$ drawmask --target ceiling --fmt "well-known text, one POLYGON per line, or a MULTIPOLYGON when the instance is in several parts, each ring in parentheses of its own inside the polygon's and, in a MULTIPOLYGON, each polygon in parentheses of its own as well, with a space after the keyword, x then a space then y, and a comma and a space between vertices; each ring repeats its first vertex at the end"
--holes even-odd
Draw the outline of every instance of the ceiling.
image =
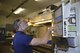
POLYGON ((0 0, 0 16, 2 16, 2 17, 23 17, 32 13, 43 9, 52 4, 51 4, 59 2, 60 0, 39 0, 39 1, 34 1, 34 0, 0 0), (14 10, 16 10, 17 7, 21 7, 26 9, 25 11, 19 14, 17 14, 17 15, 13 13, 12 13, 12 10, 14 11, 14 10), (25 1, 25 3, 23 5, 20 5, 22 3, 25 1), (19 5, 20 5, 20 6, 19 5))

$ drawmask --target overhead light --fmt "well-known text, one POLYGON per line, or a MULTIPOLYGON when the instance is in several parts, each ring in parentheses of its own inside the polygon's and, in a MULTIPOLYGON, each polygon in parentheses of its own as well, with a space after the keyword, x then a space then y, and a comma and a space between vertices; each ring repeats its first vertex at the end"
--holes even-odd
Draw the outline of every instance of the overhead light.
POLYGON ((40 24, 51 22, 53 21, 51 19, 49 20, 37 22, 33 24, 30 22, 28 22, 29 27, 30 26, 33 25, 34 26, 38 26, 40 24))
POLYGON ((50 29, 48 26, 48 31, 50 29))
POLYGON ((48 9, 44 9, 41 11, 46 11, 48 9))
POLYGON ((41 24, 51 22, 53 20, 46 20, 48 21, 44 21, 35 23, 36 24, 41 24))
POLYGON ((29 27, 31 25, 33 24, 30 22, 28 22, 29 27))
POLYGON ((41 19, 43 21, 46 19, 41 19))
POLYGON ((24 8, 19 8, 12 13, 17 14, 18 14, 25 10, 24 8))
POLYGON ((34 1, 38 1, 40 0, 36 0, 34 1))
POLYGON ((37 1, 41 1, 39 0, 34 0, 37 1))

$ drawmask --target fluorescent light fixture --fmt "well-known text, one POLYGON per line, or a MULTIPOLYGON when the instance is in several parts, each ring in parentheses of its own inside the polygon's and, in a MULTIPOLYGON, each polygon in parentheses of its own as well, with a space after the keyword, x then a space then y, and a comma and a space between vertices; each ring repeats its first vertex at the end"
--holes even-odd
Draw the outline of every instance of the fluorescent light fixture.
POLYGON ((29 27, 31 25, 33 24, 30 22, 28 22, 29 27))
POLYGON ((41 19, 43 21, 46 19, 41 19))
POLYGON ((13 38, 15 35, 12 35, 13 38))
POLYGON ((36 1, 42 1, 40 0, 33 0, 36 1))
POLYGON ((40 24, 50 22, 53 20, 46 20, 48 21, 44 21, 35 23, 36 24, 40 24))
POLYGON ((46 11, 48 9, 44 9, 41 11, 46 11))
MULTIPOLYGON (((49 20, 37 22, 33 24, 30 22, 28 22, 29 27, 30 26, 33 25, 34 26, 38 26, 40 24, 51 22, 53 21, 51 19, 49 20)), ((49 29, 49 28, 48 27, 48 29, 49 29)))
POLYGON ((54 31, 51 32, 54 33, 54 31))
POLYGON ((48 31, 50 29, 48 26, 48 31))
POLYGON ((12 13, 17 14, 18 14, 25 10, 24 8, 19 8, 12 13))
POLYGON ((34 1, 38 1, 40 0, 36 0, 34 1))

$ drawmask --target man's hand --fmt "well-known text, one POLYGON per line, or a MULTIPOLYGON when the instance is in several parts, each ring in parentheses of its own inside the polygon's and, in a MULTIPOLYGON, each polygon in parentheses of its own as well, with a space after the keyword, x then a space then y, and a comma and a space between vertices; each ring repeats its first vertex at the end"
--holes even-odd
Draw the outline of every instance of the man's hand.
POLYGON ((54 27, 51 26, 49 29, 50 33, 52 31, 54 31, 54 27))

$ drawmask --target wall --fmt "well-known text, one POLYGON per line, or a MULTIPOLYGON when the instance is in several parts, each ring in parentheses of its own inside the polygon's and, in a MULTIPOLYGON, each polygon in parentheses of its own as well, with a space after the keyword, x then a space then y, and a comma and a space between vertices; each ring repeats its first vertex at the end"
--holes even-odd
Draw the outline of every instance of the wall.
POLYGON ((5 26, 6 22, 6 18, 4 18, 0 17, 0 26, 5 26))
POLYGON ((14 20, 18 19, 16 18, 10 18, 12 17, 8 18, 0 17, 0 26, 6 27, 4 26, 7 24, 13 24, 14 20))

